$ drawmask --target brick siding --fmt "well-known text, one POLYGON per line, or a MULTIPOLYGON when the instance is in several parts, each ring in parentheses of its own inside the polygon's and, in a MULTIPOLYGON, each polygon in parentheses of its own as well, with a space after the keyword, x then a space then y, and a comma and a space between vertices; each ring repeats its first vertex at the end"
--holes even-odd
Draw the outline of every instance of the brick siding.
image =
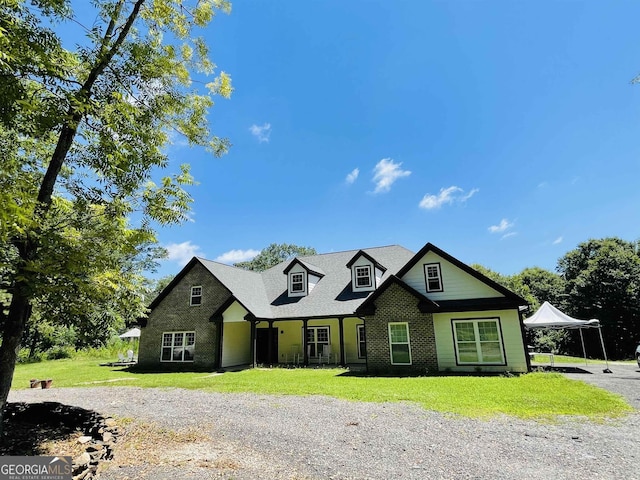
POLYGON ((156 307, 149 315, 146 326, 141 329, 138 364, 140 368, 158 370, 214 369, 218 367, 219 327, 209 319, 215 310, 230 297, 228 290, 207 270, 199 263, 195 263, 181 280, 156 307), (178 331, 195 331, 195 345, 194 362, 161 362, 162 333, 178 331), (202 286, 202 303, 198 306, 190 306, 191 286, 202 286))
POLYGON ((370 373, 396 373, 400 374, 433 372, 438 370, 435 336, 432 313, 421 313, 418 308, 418 299, 396 284, 393 284, 375 300, 376 311, 374 315, 365 317, 365 325, 367 352, 367 368, 370 373), (408 322, 412 365, 391 365, 388 326, 392 322, 408 322))

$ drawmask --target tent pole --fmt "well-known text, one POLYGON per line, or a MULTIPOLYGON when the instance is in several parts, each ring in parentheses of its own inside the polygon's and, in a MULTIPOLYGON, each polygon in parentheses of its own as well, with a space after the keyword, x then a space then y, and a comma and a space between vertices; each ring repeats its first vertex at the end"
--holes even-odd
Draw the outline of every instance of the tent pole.
POLYGON ((598 329, 602 348, 603 352, 605 358, 606 368, 603 373, 612 373, 610 369, 609 370, 608 360, 607 356, 604 342, 601 329, 601 326, 599 326, 598 329))
POLYGON ((582 347, 583 351, 583 356, 585 361, 585 365, 588 365, 587 361, 586 352, 583 336, 582 328, 580 328, 578 329, 580 334, 582 347))

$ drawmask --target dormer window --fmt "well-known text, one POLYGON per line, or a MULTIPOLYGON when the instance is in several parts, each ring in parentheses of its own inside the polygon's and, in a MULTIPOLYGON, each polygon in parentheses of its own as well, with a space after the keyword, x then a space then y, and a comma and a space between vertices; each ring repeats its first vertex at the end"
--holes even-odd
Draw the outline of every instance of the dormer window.
POLYGON ((439 263, 435 263, 431 264, 425 264, 424 269, 425 269, 426 287, 426 292, 439 292, 443 291, 442 277, 439 263))
POLYGON ((288 284, 287 291, 289 297, 302 297, 310 294, 319 281, 325 275, 320 268, 302 260, 295 258, 285 269, 283 273, 287 275, 287 280, 288 284))
POLYGON ((351 270, 351 288, 353 292, 369 292, 374 290, 381 282, 386 268, 380 264, 370 255, 364 251, 360 249, 345 266, 351 270))
POLYGON ((202 286, 192 286, 191 289, 190 302, 190 306, 197 306, 201 305, 202 301, 202 286))
POLYGON ((302 293, 305 291, 304 280, 304 273, 290 273, 290 288, 292 293, 302 293))
POLYGON ((371 287, 372 283, 371 266, 367 265, 368 266, 359 266, 355 267, 355 271, 356 287, 358 288, 371 287))

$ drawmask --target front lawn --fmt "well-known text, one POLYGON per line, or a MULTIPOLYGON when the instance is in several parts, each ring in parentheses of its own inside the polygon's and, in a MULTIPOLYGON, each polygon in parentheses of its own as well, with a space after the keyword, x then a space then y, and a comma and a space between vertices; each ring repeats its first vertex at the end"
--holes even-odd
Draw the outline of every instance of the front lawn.
POLYGON ((29 388, 29 379, 53 379, 52 388, 95 386, 134 386, 146 388, 183 388, 219 392, 252 392, 262 394, 309 395, 323 395, 355 401, 386 402, 414 402, 422 405, 425 409, 474 417, 483 417, 503 414, 526 418, 548 418, 560 415, 578 415, 596 418, 621 416, 634 410, 621 397, 582 382, 571 380, 558 373, 535 373, 511 377, 483 376, 443 376, 410 378, 349 376, 344 369, 252 369, 221 374, 201 372, 175 373, 134 373, 121 368, 98 367, 98 361, 89 359, 65 359, 38 363, 17 365, 12 388, 29 388))

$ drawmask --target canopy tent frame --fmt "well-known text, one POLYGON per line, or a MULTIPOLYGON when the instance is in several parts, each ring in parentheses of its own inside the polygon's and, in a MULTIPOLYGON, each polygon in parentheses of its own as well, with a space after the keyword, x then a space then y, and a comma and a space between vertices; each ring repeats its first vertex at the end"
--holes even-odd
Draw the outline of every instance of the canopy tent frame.
POLYGON ((584 320, 575 319, 567 315, 552 305, 548 302, 544 302, 537 312, 523 322, 526 329, 531 330, 537 329, 570 330, 578 329, 580 333, 581 342, 585 364, 587 364, 587 358, 582 329, 597 328, 606 365, 606 369, 603 370, 604 373, 612 373, 609 368, 608 359, 603 338, 601 325, 598 319, 584 320))

